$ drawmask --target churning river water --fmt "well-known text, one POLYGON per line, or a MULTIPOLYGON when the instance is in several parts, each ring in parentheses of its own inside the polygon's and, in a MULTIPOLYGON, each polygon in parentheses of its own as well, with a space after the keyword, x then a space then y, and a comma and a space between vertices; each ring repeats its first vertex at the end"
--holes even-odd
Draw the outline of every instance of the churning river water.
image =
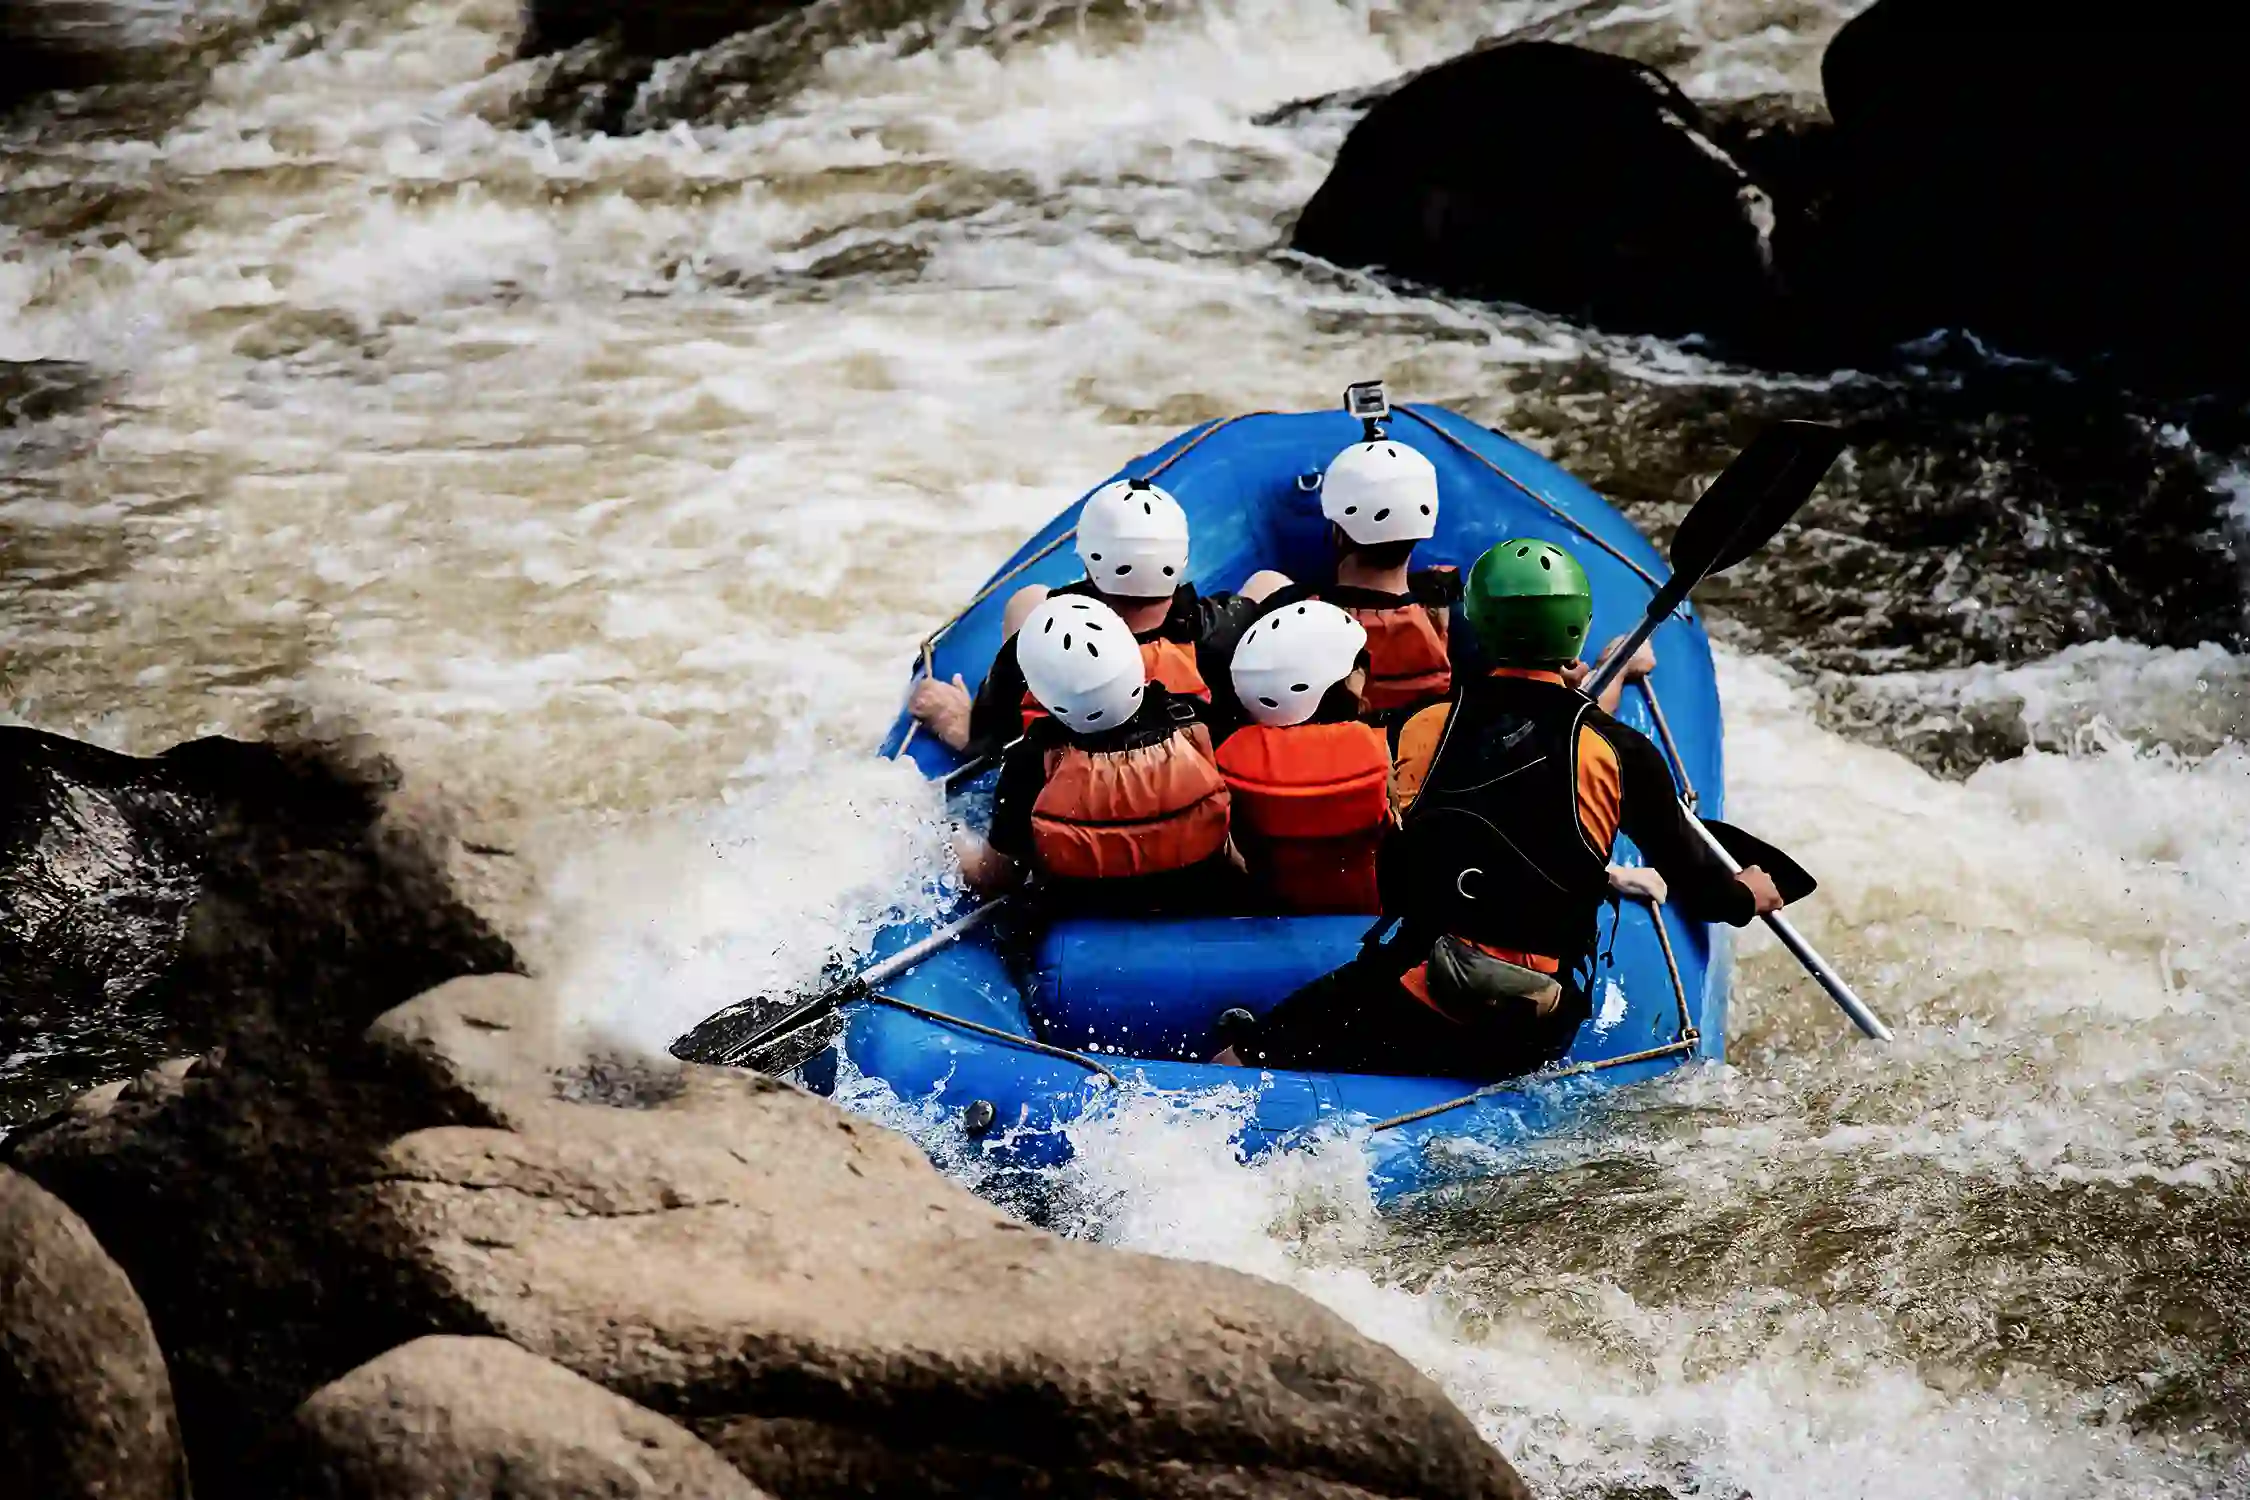
MULTIPOLYGON (((1786 383, 1535 316, 1400 294, 1276 252, 1350 123, 1332 112, 1258 123, 1277 104, 1377 82, 1518 25, 1648 58, 1703 100, 1816 89, 1819 49, 1855 6, 1830 0, 1577 5, 1277 0, 970 6, 851 34, 796 70, 754 122, 580 137, 530 121, 507 0, 273 7, 150 7, 147 26, 203 29, 199 61, 124 117, 26 118, 0 141, 0 348, 27 420, 0 435, 0 645, 15 719, 144 753, 199 733, 349 732, 399 761, 418 806, 459 830, 462 878, 586 1017, 655 1046, 739 994, 797 982, 944 871, 940 808, 910 775, 865 756, 897 704, 912 649, 1030 529, 1098 477, 1187 424, 1244 409, 1325 406, 1358 377, 1632 471, 1655 413, 1841 390, 1856 377, 1786 383)), ((1744 937, 1728 1062, 1634 1093, 1494 1184, 1387 1219, 1371 1211, 1352 1144, 1247 1170, 1229 1159, 1226 1118, 1144 1109, 1090 1132, 1064 1186, 1079 1233, 1273 1276, 1323 1300, 1438 1378, 1543 1493, 1615 1497, 2160 1496, 2250 1492, 2250 870, 2244 662, 2219 646, 2084 638, 2060 651, 1798 651, 1771 620, 1722 646, 1734 816, 1795 851, 1825 882, 1801 922, 1899 1030, 1895 1047, 1864 1046, 1761 932, 1744 937)), ((1655 444, 1640 478, 1682 500, 1703 476, 1655 444)), ((2241 471, 2209 459, 2218 516, 2241 471)))

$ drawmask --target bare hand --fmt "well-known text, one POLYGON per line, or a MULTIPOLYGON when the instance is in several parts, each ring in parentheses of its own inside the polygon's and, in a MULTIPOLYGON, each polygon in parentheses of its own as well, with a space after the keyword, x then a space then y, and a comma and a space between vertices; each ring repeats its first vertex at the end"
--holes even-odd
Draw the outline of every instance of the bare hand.
POLYGON ((985 839, 961 829, 954 834, 953 846, 961 867, 964 882, 977 894, 988 895, 1012 888, 1020 878, 1020 869, 1013 860, 993 849, 985 839))
MULTIPOLYGON (((1622 672, 1622 680, 1629 683, 1646 679, 1657 667, 1657 659, 1651 643, 1645 639, 1627 661, 1622 672)), ((1606 660, 1627 638, 1621 635, 1611 639, 1604 648, 1601 659, 1606 660)))
POLYGON ((916 684, 908 700, 908 713, 943 744, 958 753, 969 743, 972 699, 962 676, 957 672, 949 683, 929 677, 916 684))
POLYGON ((1668 897, 1668 886, 1661 874, 1652 868, 1612 865, 1607 870, 1610 888, 1619 895, 1661 905, 1668 897))
POLYGON ((1756 915, 1763 916, 1781 909, 1785 903, 1773 879, 1760 867, 1753 865, 1736 874, 1736 880, 1750 891, 1754 898, 1756 915))

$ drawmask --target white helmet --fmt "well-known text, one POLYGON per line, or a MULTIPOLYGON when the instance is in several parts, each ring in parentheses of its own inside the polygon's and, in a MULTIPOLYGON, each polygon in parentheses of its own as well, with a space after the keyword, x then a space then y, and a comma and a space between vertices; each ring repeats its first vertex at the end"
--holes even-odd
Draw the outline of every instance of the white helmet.
POLYGON ((1170 494, 1143 479, 1116 480, 1096 491, 1084 504, 1076 529, 1076 548, 1090 578, 1101 592, 1110 596, 1141 599, 1167 598, 1186 580, 1190 528, 1184 511, 1170 494))
POLYGON ((1103 603, 1077 594, 1052 594, 1034 609, 1017 634, 1017 659, 1033 698, 1068 729, 1087 733, 1125 723, 1138 709, 1145 690, 1145 674, 1138 642, 1120 617, 1103 603))
POLYGON ((1231 671, 1236 694, 1247 714, 1261 725, 1284 726, 1299 724, 1310 718, 1329 689, 1349 675, 1366 645, 1366 631, 1349 613, 1329 603, 1309 601, 1284 607, 1259 619, 1242 637, 1233 656, 1231 671))
POLYGON ((1435 533, 1439 501, 1436 471, 1430 461, 1415 449, 1391 439, 1381 438, 1349 446, 1333 459, 1325 472, 1321 488, 1323 515, 1357 545, 1429 539, 1435 533))

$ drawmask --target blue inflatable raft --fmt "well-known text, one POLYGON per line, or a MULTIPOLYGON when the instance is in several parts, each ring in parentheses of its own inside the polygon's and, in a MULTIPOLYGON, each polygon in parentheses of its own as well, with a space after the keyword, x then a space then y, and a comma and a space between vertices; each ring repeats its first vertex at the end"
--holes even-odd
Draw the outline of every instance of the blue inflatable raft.
MULTIPOLYGON (((1369 924, 1365 917, 1223 917, 1137 921, 1075 917, 1030 934, 991 922, 881 987, 889 1001, 852 1004, 837 1042, 802 1070, 811 1087, 833 1089, 840 1055, 859 1076, 884 1082, 902 1099, 956 1114, 979 1149, 1009 1165, 1048 1166, 1069 1156, 1068 1126, 1114 1097, 1119 1084, 1186 1096, 1231 1087, 1252 1095, 1240 1142, 1247 1155, 1306 1139, 1327 1127, 1368 1128, 1377 1194, 1395 1197, 1464 1170, 1490 1170, 1492 1151, 1559 1126, 1589 1092, 1640 1082, 1722 1049, 1729 976, 1724 930, 1627 905, 1593 994, 1593 1013, 1564 1062, 1548 1074, 1481 1091, 1476 1080, 1265 1071, 1209 1065, 1216 1017, 1230 1005, 1262 1013, 1298 986, 1350 958, 1369 924)), ((1663 558, 1604 500, 1548 460, 1442 408, 1399 407, 1387 434, 1430 458, 1441 481, 1441 526, 1416 563, 1467 566, 1492 543, 1518 535, 1553 540, 1580 558, 1595 587, 1594 642, 1631 629, 1667 572, 1663 558)), ((1192 521, 1194 582, 1206 592, 1232 588, 1261 566, 1316 578, 1329 557, 1317 481, 1329 458, 1361 435, 1357 420, 1339 412, 1250 415, 1200 427, 1127 466, 1123 474, 1154 478, 1177 497, 1192 521)), ((1685 609, 1657 633, 1663 735, 1647 694, 1628 693, 1620 717, 1665 743, 1674 771, 1710 817, 1723 814, 1720 715, 1711 657, 1702 625, 1685 609)), ((1000 644, 1004 600, 1021 583, 1064 584, 1082 575, 1070 538, 1079 511, 1074 504, 1025 545, 974 604, 935 639, 933 672, 980 681, 1000 644)), ((908 755, 933 777, 958 769, 955 757, 900 716, 882 752, 908 755)), ((922 939, 954 913, 885 930, 871 955, 880 959, 922 939)))

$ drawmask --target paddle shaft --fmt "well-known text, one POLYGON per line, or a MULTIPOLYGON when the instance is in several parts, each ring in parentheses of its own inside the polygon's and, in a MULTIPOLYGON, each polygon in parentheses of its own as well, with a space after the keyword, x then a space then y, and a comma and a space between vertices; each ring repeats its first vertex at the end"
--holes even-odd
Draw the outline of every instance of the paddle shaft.
POLYGON ((1656 594, 1646 615, 1631 633, 1621 641, 1616 649, 1608 653, 1592 675, 1581 684, 1581 691, 1596 703, 1600 703, 1602 693, 1623 670, 1633 655, 1681 604, 1700 577, 1684 580, 1675 574, 1656 594))
POLYGON ((1009 897, 1003 894, 894 954, 782 1016, 746 1040, 726 1049, 719 1060, 725 1065, 738 1065, 773 1041, 817 1019, 851 999, 911 969, 985 923, 1007 904, 1009 897))
MULTIPOLYGON (((1815 948, 1778 912, 1771 912, 1761 919, 1864 1035, 1882 1042, 1892 1041, 1892 1033, 1815 948)), ((1680 810, 1686 822, 1731 872, 1740 873, 1743 867, 1683 801, 1680 810)))

